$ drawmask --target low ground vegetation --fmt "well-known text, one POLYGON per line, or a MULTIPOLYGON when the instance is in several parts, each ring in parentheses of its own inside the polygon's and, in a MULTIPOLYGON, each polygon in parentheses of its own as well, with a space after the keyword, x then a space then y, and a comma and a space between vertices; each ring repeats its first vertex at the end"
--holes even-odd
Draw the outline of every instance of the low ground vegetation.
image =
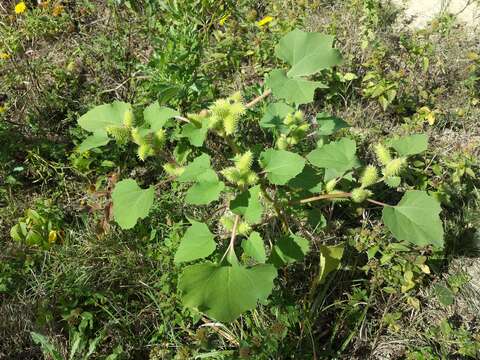
POLYGON ((374 0, 238 1, 78 1, 8 1, 0 4, 0 337, 0 358, 11 359, 417 359, 474 359, 480 357, 479 245, 480 49, 476 35, 450 14, 442 14, 424 29, 412 30, 400 22, 401 10, 387 2, 374 0), (311 44, 322 43, 320 59, 311 44))

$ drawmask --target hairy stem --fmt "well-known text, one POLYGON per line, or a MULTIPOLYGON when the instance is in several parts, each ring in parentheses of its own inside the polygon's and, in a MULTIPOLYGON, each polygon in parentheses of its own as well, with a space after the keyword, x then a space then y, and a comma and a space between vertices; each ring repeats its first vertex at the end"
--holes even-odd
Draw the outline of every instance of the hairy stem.
POLYGON ((303 199, 296 201, 290 203, 293 204, 303 204, 321 200, 325 200, 339 198, 347 198, 351 196, 351 193, 343 192, 341 193, 324 194, 313 197, 303 199))
POLYGON ((266 98, 271 95, 272 91, 270 89, 265 91, 263 91, 265 92, 261 95, 257 97, 245 105, 246 108, 249 109, 253 107, 258 103, 265 99, 266 98))

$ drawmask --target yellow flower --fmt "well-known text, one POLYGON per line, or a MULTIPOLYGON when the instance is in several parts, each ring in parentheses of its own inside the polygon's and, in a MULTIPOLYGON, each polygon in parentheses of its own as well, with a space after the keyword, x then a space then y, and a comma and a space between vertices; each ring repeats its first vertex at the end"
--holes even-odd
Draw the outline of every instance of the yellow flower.
POLYGON ((16 14, 21 14, 25 12, 27 8, 25 3, 24 1, 20 1, 20 2, 16 4, 15 9, 16 10, 14 10, 16 14))
POLYGON ((4 113, 6 109, 5 108, 4 106, 0 106, 0 114, 4 113))
POLYGON ((232 14, 227 14, 223 16, 219 21, 219 25, 223 26, 228 19, 231 15, 232 14))
POLYGON ((48 237, 48 241, 50 244, 54 243, 57 239, 57 232, 54 230, 50 230, 48 237))
POLYGON ((0 60, 7 60, 11 57, 10 56, 8 53, 4 52, 0 52, 0 60))
POLYGON ((257 23, 258 26, 261 27, 269 23, 273 20, 273 17, 269 16, 267 16, 265 17, 259 21, 257 23))
POLYGON ((53 8, 52 15, 56 17, 57 16, 58 16, 63 12, 64 8, 64 6, 59 4, 58 4, 53 8))

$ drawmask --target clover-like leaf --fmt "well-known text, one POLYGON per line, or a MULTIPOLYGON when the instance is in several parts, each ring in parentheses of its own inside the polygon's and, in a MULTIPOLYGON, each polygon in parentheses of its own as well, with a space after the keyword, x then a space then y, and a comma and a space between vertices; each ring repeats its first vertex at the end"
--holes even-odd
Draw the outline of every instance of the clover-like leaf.
POLYGON ((309 103, 313 101, 316 88, 326 88, 328 87, 320 82, 312 81, 301 78, 288 78, 284 70, 276 69, 270 72, 266 80, 266 86, 270 88, 276 97, 298 105, 309 103))
POLYGON ((272 184, 283 185, 296 176, 301 173, 305 165, 305 159, 298 154, 284 150, 279 150, 269 149, 261 153, 259 162, 267 174, 268 179, 272 184))
POLYGON ((78 119, 78 124, 84 129, 91 132, 95 132, 99 130, 104 130, 110 126, 122 126, 125 115, 125 113, 131 111, 131 105, 127 103, 118 101, 114 101, 113 103, 96 106, 78 119))
POLYGON ((209 262, 186 267, 179 279, 178 287, 182 294, 183 305, 196 309, 219 321, 226 322, 232 322, 243 313, 254 308, 259 300, 266 300, 273 288, 273 281, 277 274, 275 267, 269 264, 261 264, 248 268, 235 263, 230 266, 223 266, 209 262))
POLYGON ((418 154, 424 152, 428 147, 428 138, 426 134, 416 134, 408 136, 402 137, 390 140, 388 145, 394 148, 400 156, 408 156, 418 154))
POLYGON ((257 185, 245 191, 238 195, 235 199, 230 202, 230 207, 231 211, 235 214, 244 216, 245 220, 250 224, 254 224, 258 223, 261 219, 263 212, 263 207, 260 201, 260 187, 261 186, 257 185))
POLYGON ((82 153, 83 153, 91 149, 106 145, 107 143, 111 141, 106 132, 107 131, 101 130, 96 130, 98 131, 94 131, 92 135, 88 137, 78 146, 77 151, 77 152, 82 153))
POLYGON ((262 238, 258 232, 252 232, 248 239, 244 239, 241 244, 241 246, 244 251, 244 253, 260 263, 265 263, 266 259, 266 254, 265 249, 264 242, 262 238))
POLYGON ((142 219, 147 216, 153 203, 154 197, 154 189, 152 186, 147 189, 141 189, 133 179, 126 179, 117 183, 113 192, 112 191, 113 209, 113 214, 116 221, 122 229, 129 229, 134 227, 140 217, 142 219))
POLYGON ((196 221, 192 221, 192 225, 187 229, 175 254, 174 261, 176 263, 191 261, 198 259, 204 258, 212 254, 216 247, 216 244, 214 240, 214 236, 210 231, 207 225, 196 221))
POLYGON ((333 36, 312 32, 310 33, 295 29, 284 36, 279 42, 275 49, 276 56, 291 65, 291 69, 286 73, 290 77, 307 76, 312 75, 320 71, 334 66, 340 63, 342 59, 340 52, 332 47, 334 39, 333 36))
POLYGON ((314 150, 307 155, 308 161, 319 168, 332 169, 338 172, 344 172, 359 166, 360 164, 356 155, 356 141, 346 138, 342 138, 341 140, 324 145, 321 147, 314 150))
POLYGON ((443 236, 444 234, 442 222, 439 216, 441 209, 439 203, 425 192, 416 190, 406 192, 399 203, 395 206, 384 207, 382 220, 398 241, 407 241, 416 245, 423 246, 432 244, 442 249, 444 242, 443 236))

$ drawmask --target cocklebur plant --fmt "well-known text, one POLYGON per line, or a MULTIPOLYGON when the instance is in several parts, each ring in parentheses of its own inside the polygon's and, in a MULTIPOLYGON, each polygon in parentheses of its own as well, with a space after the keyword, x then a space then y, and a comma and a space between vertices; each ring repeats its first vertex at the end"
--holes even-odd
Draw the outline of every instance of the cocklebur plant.
MULTIPOLYGON (((392 139, 373 148, 377 164, 362 164, 357 154, 357 142, 347 136, 339 137, 339 130, 349 126, 345 121, 322 113, 314 121, 304 115, 300 105, 312 102, 315 90, 328 86, 318 81, 323 71, 341 63, 341 55, 333 46, 332 36, 295 30, 282 37, 275 50, 276 56, 288 64, 290 69, 276 69, 267 74, 264 93, 247 103, 239 93, 215 101, 207 109, 183 116, 175 110, 154 103, 143 110, 143 119, 130 120, 125 114, 132 111, 132 105, 118 101, 93 108, 78 120, 79 126, 92 133, 79 147, 78 152, 105 145, 113 138, 121 144, 131 142, 136 144, 139 159, 146 162, 150 157, 163 162, 166 178, 162 180, 183 184, 188 187, 184 200, 188 205, 209 206, 212 214, 207 223, 188 218, 191 224, 185 233, 173 259, 178 264, 196 262, 183 268, 178 285, 184 305, 220 321, 229 322, 267 299, 273 288, 278 269, 303 258, 310 249, 310 242, 301 236, 302 219, 291 218, 296 209, 309 208, 314 202, 321 206, 331 202, 372 204, 383 207, 382 221, 396 240, 420 246, 443 247, 443 229, 439 214, 441 209, 438 203, 425 192, 401 186, 403 172, 407 170, 410 158, 426 151, 428 142, 426 135, 420 134, 392 139), (269 140, 259 145, 239 132, 239 124, 246 120, 256 121, 269 140), (376 190, 389 187, 407 190, 397 205, 386 204, 375 199, 376 190), (281 225, 275 233, 267 233, 265 224, 277 220, 281 225), (121 137, 111 131, 116 127, 130 129, 129 136, 121 137), (259 120, 252 109, 263 103, 264 116, 259 120), (232 164, 219 169, 212 164, 232 164), (187 142, 188 151, 178 151, 187 142), (212 159, 211 154, 217 154, 221 159, 212 159), (216 151, 208 151, 213 145, 216 151)), ((117 182, 111 195, 114 219, 123 230, 133 228, 139 219, 146 218, 155 199, 155 185, 142 189, 133 178, 117 182)), ((316 282, 321 285, 327 276, 341 265, 344 245, 340 243, 332 246, 320 245, 320 270, 316 282)), ((251 126, 246 122, 241 126, 251 126)))

